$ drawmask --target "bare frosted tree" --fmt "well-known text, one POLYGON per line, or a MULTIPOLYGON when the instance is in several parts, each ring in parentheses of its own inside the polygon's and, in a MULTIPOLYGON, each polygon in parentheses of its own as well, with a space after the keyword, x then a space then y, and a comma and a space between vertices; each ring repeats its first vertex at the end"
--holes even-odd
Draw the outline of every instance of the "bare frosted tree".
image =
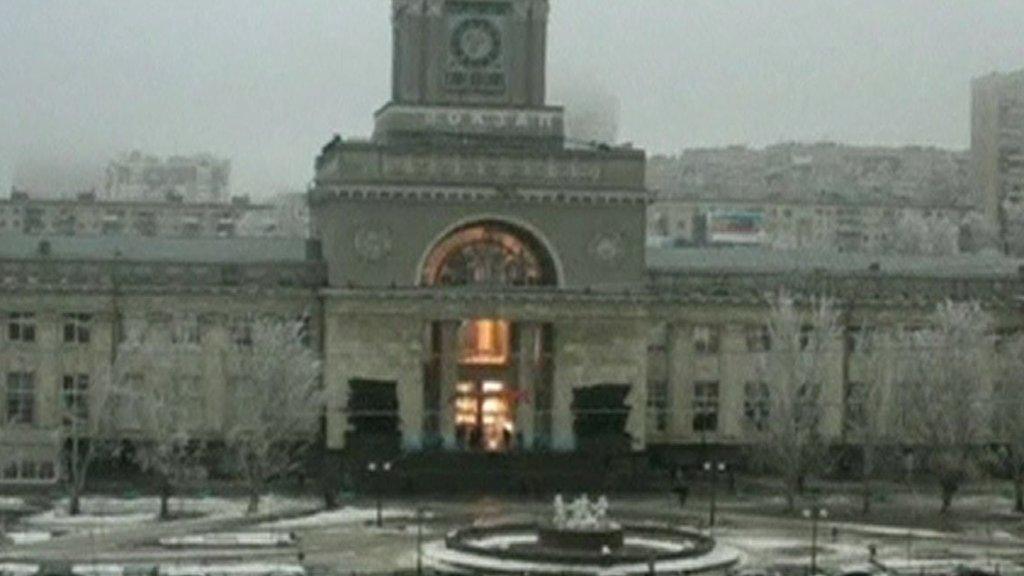
POLYGON ((1024 415, 1024 357, 1024 337, 1017 336, 1003 344, 999 360, 1001 361, 1001 376, 993 398, 995 437, 1000 444, 999 455, 1003 465, 1010 477, 1014 488, 1014 512, 1024 513, 1024 415))
POLYGON ((918 330, 905 330, 899 335, 901 351, 898 400, 902 411, 901 432, 908 443, 923 450, 929 470, 939 482, 942 502, 941 513, 947 512, 962 484, 978 472, 979 446, 991 439, 991 387, 987 386, 984 378, 986 363, 990 361, 991 339, 991 318, 977 302, 958 302, 946 301, 938 306, 930 318, 929 327, 918 330))
POLYGON ((200 378, 193 372, 198 351, 198 338, 187 336, 195 333, 188 318, 176 318, 170 324, 169 342, 152 333, 148 325, 129 330, 125 341, 119 346, 111 392, 118 420, 131 442, 131 457, 140 468, 156 477, 160 503, 159 518, 165 520, 170 517, 169 501, 184 485, 202 475, 201 460, 205 444, 200 434, 203 391, 200 378))
POLYGON ((912 212, 908 211, 903 213, 896 225, 891 231, 888 237, 888 241, 881 247, 884 252, 900 254, 938 256, 955 254, 959 253, 959 243, 960 229, 957 223, 939 216, 926 217, 918 211, 912 212))
POLYGON ((861 460, 861 506, 863 515, 869 514, 875 493, 874 481, 878 471, 878 463, 887 451, 895 445, 893 434, 897 416, 892 396, 897 375, 895 340, 891 333, 879 331, 870 327, 863 327, 858 333, 851 335, 849 344, 860 363, 857 378, 847 382, 844 403, 844 432, 847 442, 859 448, 861 460))
POLYGON ((114 447, 113 436, 114 422, 110 412, 110 383, 112 379, 112 367, 108 366, 91 378, 84 380, 76 376, 62 383, 60 408, 61 426, 60 430, 64 459, 64 470, 69 490, 68 515, 75 516, 81 512, 81 497, 85 491, 91 468, 97 458, 112 451, 114 447))
POLYGON ((299 466, 304 452, 314 443, 324 404, 320 359, 305 342, 306 325, 301 321, 289 321, 261 318, 252 319, 235 328, 235 348, 230 355, 230 383, 229 387, 227 445, 248 485, 250 514, 258 512, 261 495, 265 492, 268 481, 294 470, 299 466))
POLYGON ((807 479, 826 465, 828 445, 823 428, 825 409, 824 384, 829 377, 829 370, 841 342, 841 330, 834 302, 823 298, 814 298, 800 306, 787 294, 781 293, 772 299, 767 328, 770 340, 759 367, 768 387, 768 409, 761 425, 763 430, 757 452, 783 477, 788 510, 794 509, 796 495, 802 491, 807 479))
POLYGON ((962 236, 961 234, 963 251, 972 253, 986 251, 1001 252, 1003 244, 1000 235, 999 227, 987 219, 979 211, 970 211, 962 220, 961 224, 962 236))

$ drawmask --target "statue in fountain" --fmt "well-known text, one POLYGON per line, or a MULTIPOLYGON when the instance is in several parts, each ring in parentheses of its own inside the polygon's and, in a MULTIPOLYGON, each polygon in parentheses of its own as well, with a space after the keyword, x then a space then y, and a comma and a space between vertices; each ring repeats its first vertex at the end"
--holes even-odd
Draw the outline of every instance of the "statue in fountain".
POLYGON ((558 493, 553 500, 554 514, 550 526, 540 528, 539 538, 542 545, 551 549, 567 549, 599 551, 606 548, 612 551, 620 549, 623 545, 623 532, 621 526, 608 520, 609 506, 607 497, 602 496, 592 502, 587 495, 582 495, 567 504, 562 495, 558 493))
POLYGON ((566 528, 568 521, 566 506, 561 494, 556 494, 554 501, 554 513, 553 526, 558 529, 562 529, 566 528))
POLYGON ((552 524, 558 530, 593 531, 607 529, 611 524, 608 518, 609 504, 605 495, 592 502, 586 495, 581 495, 570 504, 566 504, 561 494, 557 494, 554 500, 554 516, 552 524))

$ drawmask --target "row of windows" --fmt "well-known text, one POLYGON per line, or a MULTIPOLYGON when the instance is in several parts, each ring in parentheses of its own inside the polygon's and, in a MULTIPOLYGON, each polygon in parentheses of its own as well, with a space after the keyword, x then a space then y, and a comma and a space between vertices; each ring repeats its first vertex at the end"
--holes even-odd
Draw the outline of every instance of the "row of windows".
MULTIPOLYGON (((35 425, 37 419, 35 374, 31 372, 9 372, 6 377, 6 384, 4 396, 4 415, 6 424, 30 426, 35 425)), ((88 374, 63 375, 61 382, 61 403, 66 412, 66 419, 76 418, 80 421, 87 421, 89 416, 88 407, 88 394, 90 379, 88 374)))
MULTIPOLYGON (((692 431, 702 433, 715 433, 718 429, 719 401, 719 383, 715 381, 699 381, 694 384, 694 392, 692 404, 692 431)), ((650 383, 648 394, 648 406, 653 413, 656 430, 663 432, 668 428, 669 405, 668 398, 668 383, 663 380, 650 383)))
MULTIPOLYGON (((6 324, 6 337, 9 342, 26 343, 34 343, 37 339, 37 321, 35 313, 17 312, 5 314, 6 324)), ((76 313, 68 313, 62 315, 62 339, 65 344, 88 344, 91 340, 93 318, 92 314, 76 313)))
MULTIPOLYGON (((716 381, 698 381, 694 383, 691 410, 692 420, 691 427, 693 432, 702 433, 715 433, 719 428, 720 396, 720 384, 716 381)), ((744 386, 743 407, 743 416, 744 426, 749 430, 762 432, 766 430, 768 420, 771 413, 771 390, 766 382, 746 382, 744 386)), ((846 385, 844 408, 844 422, 846 426, 853 426, 865 419, 863 393, 864 387, 862 383, 852 382, 846 385)), ((649 394, 649 407, 654 411, 656 429, 661 432, 667 430, 668 418, 667 381, 652 382, 649 394)))
MULTIPOLYGON (((704 325, 693 327, 693 349, 699 355, 710 355, 719 354, 721 347, 721 327, 704 325)), ((770 330, 767 326, 749 326, 744 334, 746 350, 750 352, 765 352, 772 350, 772 338, 770 330)), ((849 352, 857 351, 861 341, 872 335, 873 331, 863 331, 858 327, 849 327, 845 339, 849 352)), ((800 342, 801 349, 805 349, 810 343, 814 329, 810 326, 804 326, 801 331, 800 342)), ((666 347, 662 345, 652 345, 649 350, 662 352, 666 347)))
MULTIPOLYGON (((28 312, 11 312, 4 315, 6 323, 6 337, 9 342, 26 343, 34 343, 37 339, 38 326, 36 314, 28 312)), ((84 313, 67 313, 62 315, 62 341, 66 344, 88 344, 91 340, 93 325, 93 315, 84 313)), ((170 337, 172 344, 186 344, 195 345, 201 343, 202 333, 199 317, 192 316, 171 323, 170 337)), ((241 320, 234 323, 230 329, 231 341, 237 346, 250 346, 252 342, 252 322, 248 320, 241 320)), ((302 336, 305 344, 310 344, 309 331, 310 317, 304 316, 300 319, 304 324, 302 336)), ((133 328, 128 326, 125 333, 133 328)))
POLYGON ((0 468, 0 481, 7 482, 15 482, 19 481, 26 482, 53 481, 57 479, 57 469, 55 463, 51 460, 22 459, 20 460, 15 459, 4 462, 0 468))

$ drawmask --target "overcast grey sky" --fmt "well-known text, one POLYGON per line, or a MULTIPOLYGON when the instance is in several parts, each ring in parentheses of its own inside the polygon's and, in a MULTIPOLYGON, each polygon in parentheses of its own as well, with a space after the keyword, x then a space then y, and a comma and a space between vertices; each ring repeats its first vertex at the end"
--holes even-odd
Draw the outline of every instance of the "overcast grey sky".
MULTIPOLYGON (((371 131, 371 113, 389 97, 390 37, 389 0, 0 0, 0 186, 7 190, 19 165, 25 174, 39 174, 41 166, 57 180, 133 147, 161 154, 207 151, 234 159, 234 193, 303 187, 309 180, 316 152, 333 134, 366 135, 371 131)), ((969 144, 969 79, 990 71, 1024 68, 1024 0, 552 0, 549 76, 557 94, 569 94, 574 84, 597 86, 617 95, 621 101, 620 139, 633 141, 653 152, 674 152, 686 147, 745 143, 759 146, 782 140, 831 140, 867 144, 915 143, 964 148, 969 144)))

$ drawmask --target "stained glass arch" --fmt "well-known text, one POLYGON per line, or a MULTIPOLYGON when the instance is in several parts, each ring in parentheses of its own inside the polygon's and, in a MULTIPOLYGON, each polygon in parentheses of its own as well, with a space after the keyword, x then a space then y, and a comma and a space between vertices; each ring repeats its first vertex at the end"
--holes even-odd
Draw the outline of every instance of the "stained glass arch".
POLYGON ((436 244, 427 257, 421 275, 421 284, 425 286, 479 286, 508 287, 553 286, 558 284, 554 262, 545 248, 530 234, 516 227, 500 222, 479 222, 456 229, 436 244))

